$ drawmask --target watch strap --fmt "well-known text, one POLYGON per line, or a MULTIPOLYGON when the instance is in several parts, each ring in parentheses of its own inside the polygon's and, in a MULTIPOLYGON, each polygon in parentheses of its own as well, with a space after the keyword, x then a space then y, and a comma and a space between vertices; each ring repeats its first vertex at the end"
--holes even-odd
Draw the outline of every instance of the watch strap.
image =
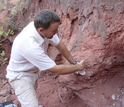
POLYGON ((77 64, 77 61, 74 61, 70 64, 74 65, 77 64))

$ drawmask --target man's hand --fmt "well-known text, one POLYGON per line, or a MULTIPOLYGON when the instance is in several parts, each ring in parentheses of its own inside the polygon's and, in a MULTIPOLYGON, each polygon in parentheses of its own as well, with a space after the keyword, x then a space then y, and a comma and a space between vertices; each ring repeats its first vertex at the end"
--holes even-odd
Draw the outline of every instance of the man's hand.
POLYGON ((83 71, 85 67, 85 61, 83 60, 81 61, 79 62, 81 63, 77 63, 79 66, 79 71, 83 71))

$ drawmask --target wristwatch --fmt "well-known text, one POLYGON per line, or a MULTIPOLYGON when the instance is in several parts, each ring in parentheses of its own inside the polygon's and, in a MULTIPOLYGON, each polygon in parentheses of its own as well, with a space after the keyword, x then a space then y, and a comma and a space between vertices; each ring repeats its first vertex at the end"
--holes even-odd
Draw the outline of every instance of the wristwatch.
POLYGON ((77 61, 74 61, 70 64, 74 65, 77 64, 77 61))

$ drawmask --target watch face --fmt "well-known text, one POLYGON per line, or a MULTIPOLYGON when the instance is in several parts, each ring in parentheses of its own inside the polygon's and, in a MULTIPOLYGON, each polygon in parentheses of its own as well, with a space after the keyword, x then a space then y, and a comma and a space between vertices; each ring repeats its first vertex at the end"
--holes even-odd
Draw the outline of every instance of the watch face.
POLYGON ((77 61, 73 61, 72 63, 73 65, 77 64, 77 61))

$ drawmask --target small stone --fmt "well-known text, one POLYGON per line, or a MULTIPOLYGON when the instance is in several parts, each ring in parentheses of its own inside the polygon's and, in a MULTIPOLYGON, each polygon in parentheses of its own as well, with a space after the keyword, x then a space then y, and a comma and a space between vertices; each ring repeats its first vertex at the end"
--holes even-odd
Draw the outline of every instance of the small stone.
POLYGON ((112 98, 114 101, 115 99, 115 95, 113 93, 112 98))

